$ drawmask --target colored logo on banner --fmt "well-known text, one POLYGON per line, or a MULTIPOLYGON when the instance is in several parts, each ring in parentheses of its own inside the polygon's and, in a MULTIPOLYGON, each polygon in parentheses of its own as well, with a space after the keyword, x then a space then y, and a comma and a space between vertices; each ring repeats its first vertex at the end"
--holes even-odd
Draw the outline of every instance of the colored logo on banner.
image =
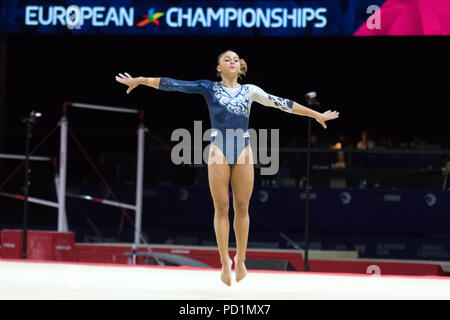
POLYGON ((160 22, 161 21, 157 20, 165 14, 162 12, 154 12, 154 9, 152 8, 148 10, 148 14, 146 14, 142 15, 143 20, 137 23, 137 26, 140 27, 144 26, 150 23, 152 23, 156 25, 157 26, 159 26, 160 22))

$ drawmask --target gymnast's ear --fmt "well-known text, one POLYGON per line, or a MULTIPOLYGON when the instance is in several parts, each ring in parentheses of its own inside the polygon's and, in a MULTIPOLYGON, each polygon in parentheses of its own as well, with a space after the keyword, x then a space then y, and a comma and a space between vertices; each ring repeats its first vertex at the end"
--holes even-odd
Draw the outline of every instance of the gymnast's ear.
POLYGON ((216 76, 220 78, 221 76, 221 71, 219 65, 216 67, 216 76))

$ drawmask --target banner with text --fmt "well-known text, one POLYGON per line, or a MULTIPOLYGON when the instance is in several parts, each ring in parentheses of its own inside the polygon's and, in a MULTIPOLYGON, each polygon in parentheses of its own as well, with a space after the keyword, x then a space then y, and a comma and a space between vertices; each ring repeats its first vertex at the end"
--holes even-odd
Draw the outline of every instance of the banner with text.
POLYGON ((450 1, 442 0, 411 1, 405 0, 357 0, 273 1, 138 1, 85 0, 52 2, 44 1, 3 1, 1 5, 0 33, 71 34, 163 35, 246 36, 342 36, 399 35, 448 35, 450 31, 450 21, 448 17, 450 10, 450 1))

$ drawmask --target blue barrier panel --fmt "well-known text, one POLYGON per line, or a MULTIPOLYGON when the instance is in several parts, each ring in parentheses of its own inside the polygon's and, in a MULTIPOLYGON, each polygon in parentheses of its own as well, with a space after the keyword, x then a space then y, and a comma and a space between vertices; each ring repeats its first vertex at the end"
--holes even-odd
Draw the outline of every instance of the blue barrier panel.
MULTIPOLYGON (((433 190, 331 189, 313 189, 311 193, 310 212, 310 231, 312 248, 331 250, 357 250, 362 257, 377 257, 423 259, 450 259, 450 193, 433 190)), ((214 210, 208 186, 157 186, 145 188, 144 196, 143 231, 149 233, 150 242, 216 245, 213 227, 214 210)), ((280 235, 280 231, 288 236, 295 244, 302 246, 304 234, 305 208, 305 189, 296 187, 265 188, 255 187, 251 199, 249 211, 251 222, 249 245, 264 247, 292 248, 292 244, 280 235)), ((113 236, 117 229, 121 215, 120 208, 108 208, 81 200, 67 199, 70 230, 79 228, 85 232, 93 234, 85 222, 86 215, 98 226, 99 230, 113 236)), ((99 188, 83 186, 79 191, 100 196, 99 188)), ((120 201, 127 201, 126 195, 131 193, 117 189, 117 193, 120 201)), ((233 218, 232 199, 230 196, 230 222, 233 218)), ((131 238, 133 233, 128 230, 122 236, 128 234, 131 238)), ((235 241, 232 231, 230 242, 235 241)), ((133 219, 134 213, 127 212, 133 219)), ((131 228, 126 221, 126 229, 131 228)))

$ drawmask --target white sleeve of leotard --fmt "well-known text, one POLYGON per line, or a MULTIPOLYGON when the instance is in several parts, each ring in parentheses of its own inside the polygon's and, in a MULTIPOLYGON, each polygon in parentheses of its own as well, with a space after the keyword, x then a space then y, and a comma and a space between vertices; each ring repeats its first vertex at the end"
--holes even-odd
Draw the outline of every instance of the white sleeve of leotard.
POLYGON ((258 86, 249 84, 250 94, 250 98, 251 102, 255 101, 265 106, 273 107, 289 113, 291 113, 292 109, 293 101, 289 99, 281 98, 267 93, 262 89, 258 86))

